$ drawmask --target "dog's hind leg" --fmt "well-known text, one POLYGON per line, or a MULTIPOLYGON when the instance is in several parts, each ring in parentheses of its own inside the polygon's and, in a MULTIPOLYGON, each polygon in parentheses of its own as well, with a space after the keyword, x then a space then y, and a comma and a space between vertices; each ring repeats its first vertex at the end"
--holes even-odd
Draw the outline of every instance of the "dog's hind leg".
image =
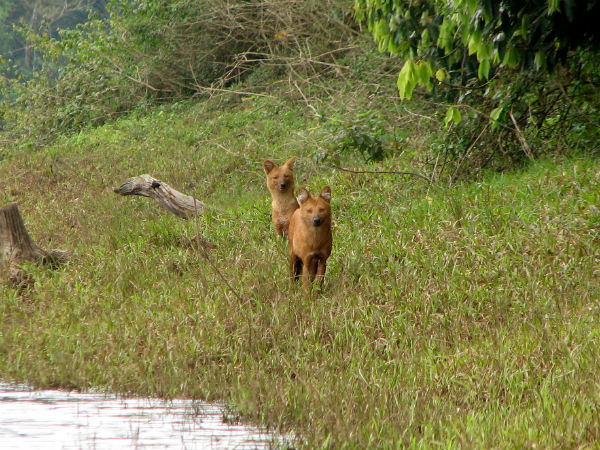
POLYGON ((302 273, 303 264, 301 259, 294 254, 290 252, 289 260, 290 264, 289 269, 290 267, 290 278, 292 283, 297 280, 298 280, 302 273))
POLYGON ((294 281, 299 279, 302 273, 303 267, 303 263, 301 259, 299 258, 297 258, 295 262, 294 269, 294 281))

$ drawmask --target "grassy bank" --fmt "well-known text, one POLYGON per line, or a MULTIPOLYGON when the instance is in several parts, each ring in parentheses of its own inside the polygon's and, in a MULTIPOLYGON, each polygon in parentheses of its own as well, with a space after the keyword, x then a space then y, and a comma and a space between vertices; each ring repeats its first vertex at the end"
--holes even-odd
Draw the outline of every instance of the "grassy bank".
MULTIPOLYGON (((275 98, 241 98, 224 95, 205 102, 171 106, 67 138, 42 151, 6 152, 0 164, 0 199, 18 202, 30 233, 42 247, 72 250, 71 262, 57 270, 29 266, 35 284, 24 292, 0 285, 0 379, 26 381, 33 384, 153 395, 227 399, 250 419, 295 432, 301 448, 596 448, 600 443, 599 407, 600 334, 600 165, 585 155, 558 161, 543 160, 520 172, 489 175, 476 182, 445 188, 394 175, 352 174, 314 164, 314 151, 328 142, 325 126, 300 105, 275 98), (297 155, 296 178, 312 192, 329 183, 333 190, 334 246, 323 291, 308 298, 287 280, 286 245, 276 239, 269 220, 270 204, 261 163, 266 157, 280 162, 297 155), (147 172, 214 207, 198 220, 182 221, 143 198, 120 198, 111 191, 128 177, 147 172), (210 244, 207 257, 193 245, 195 235, 210 244)), ((404 152, 370 168, 400 170, 409 167, 411 155, 404 152)))

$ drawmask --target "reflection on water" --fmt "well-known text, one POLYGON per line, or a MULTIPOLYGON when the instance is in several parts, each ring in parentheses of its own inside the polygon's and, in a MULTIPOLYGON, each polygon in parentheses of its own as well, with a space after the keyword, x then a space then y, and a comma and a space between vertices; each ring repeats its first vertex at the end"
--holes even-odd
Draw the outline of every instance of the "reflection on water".
POLYGON ((166 449, 244 449, 269 449, 274 441, 272 435, 253 427, 223 424, 223 406, 188 400, 174 400, 170 401, 142 398, 124 398, 106 394, 72 392, 57 390, 35 390, 23 385, 0 383, 0 446, 1 450, 16 449, 117 449, 147 448, 166 449))

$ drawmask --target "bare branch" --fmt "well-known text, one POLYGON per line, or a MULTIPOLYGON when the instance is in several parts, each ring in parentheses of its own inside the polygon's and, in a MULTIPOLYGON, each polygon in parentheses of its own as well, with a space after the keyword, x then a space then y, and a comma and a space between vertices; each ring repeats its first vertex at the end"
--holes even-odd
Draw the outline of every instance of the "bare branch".
POLYGON ((429 183, 434 183, 431 179, 423 175, 414 172, 402 171, 382 171, 360 170, 355 170, 341 167, 334 164, 329 164, 333 167, 341 171, 359 174, 391 174, 404 175, 416 177, 421 178, 425 180, 429 183))
POLYGON ((123 183, 120 187, 112 189, 116 193, 124 196, 131 195, 137 195, 154 199, 159 205, 180 217, 185 218, 196 215, 201 211, 209 207, 208 205, 192 197, 175 190, 165 183, 147 174, 144 174, 139 176, 130 178, 123 183))

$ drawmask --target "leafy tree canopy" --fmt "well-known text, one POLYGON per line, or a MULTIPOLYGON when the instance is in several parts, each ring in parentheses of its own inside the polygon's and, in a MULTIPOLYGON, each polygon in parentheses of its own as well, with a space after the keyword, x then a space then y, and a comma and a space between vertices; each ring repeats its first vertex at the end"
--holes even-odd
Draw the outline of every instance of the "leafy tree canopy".
POLYGON ((24 24, 30 29, 38 33, 45 33, 57 38, 59 37, 59 30, 73 28, 78 24, 86 21, 90 12, 104 13, 107 0, 1 0, 0 5, 0 62, 12 61, 16 70, 22 75, 30 75, 36 67, 36 54, 18 28, 24 24))
POLYGON ((600 45, 600 29, 597 25, 597 19, 600 15, 600 1, 563 0, 444 0, 403 1, 399 0, 356 0, 355 7, 357 19, 366 21, 381 50, 408 58, 398 81, 401 96, 409 99, 415 86, 421 84, 431 89, 431 78, 434 74, 439 81, 462 81, 476 74, 480 80, 488 80, 497 69, 504 67, 516 68, 522 71, 552 71, 559 63, 564 63, 570 51, 596 51, 600 45))
POLYGON ((564 151, 577 146, 600 149, 599 97, 600 29, 596 22, 600 14, 600 0, 409 0, 355 0, 355 16, 361 22, 366 22, 381 51, 400 56, 405 60, 397 81, 400 98, 411 98, 416 86, 423 86, 437 97, 449 102, 444 125, 455 130, 453 143, 449 138, 439 145, 444 153, 480 155, 478 164, 484 166, 493 159, 506 161, 510 165, 526 157, 530 159, 550 148, 560 148, 564 151))

